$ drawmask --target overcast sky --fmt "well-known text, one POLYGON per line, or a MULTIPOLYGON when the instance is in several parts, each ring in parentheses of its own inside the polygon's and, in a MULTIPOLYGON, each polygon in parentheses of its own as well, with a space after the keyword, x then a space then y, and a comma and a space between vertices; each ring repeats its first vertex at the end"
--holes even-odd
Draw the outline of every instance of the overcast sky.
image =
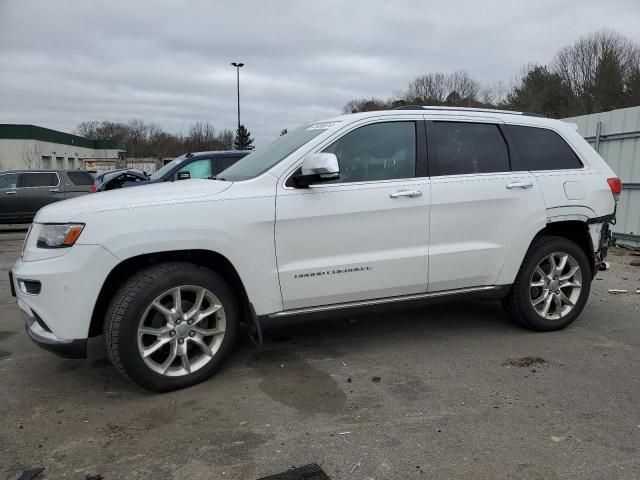
POLYGON ((531 1, 355 1, 221 1, 95 0, 0 0, 0 123, 28 123, 70 132, 82 120, 125 121, 134 117, 157 122, 170 132, 184 131, 196 120, 210 120, 216 128, 236 129, 236 77, 231 61, 243 61, 246 65, 241 71, 241 119, 262 146, 282 130, 338 113, 349 99, 367 96, 389 97, 421 73, 466 69, 481 82, 509 81, 526 62, 548 63, 558 49, 587 33, 608 27, 640 42, 640 1, 541 0, 531 1))

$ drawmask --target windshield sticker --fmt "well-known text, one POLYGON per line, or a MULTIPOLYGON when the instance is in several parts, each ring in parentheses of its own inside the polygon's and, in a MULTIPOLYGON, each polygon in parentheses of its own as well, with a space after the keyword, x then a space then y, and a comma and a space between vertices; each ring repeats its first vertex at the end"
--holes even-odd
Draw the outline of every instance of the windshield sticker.
POLYGON ((323 122, 325 123, 320 123, 311 125, 311 126, 306 129, 307 131, 312 130, 323 130, 328 129, 340 123, 341 122, 323 122))

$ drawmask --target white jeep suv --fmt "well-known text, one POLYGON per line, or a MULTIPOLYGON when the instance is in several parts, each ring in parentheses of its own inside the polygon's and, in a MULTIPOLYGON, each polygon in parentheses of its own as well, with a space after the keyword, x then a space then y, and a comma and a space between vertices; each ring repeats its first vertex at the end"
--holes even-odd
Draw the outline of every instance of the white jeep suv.
POLYGON ((313 314, 337 314, 371 307, 380 308, 461 296, 479 296, 501 299, 512 319, 533 330, 559 330, 574 321, 587 303, 591 281, 601 265, 608 246, 621 181, 571 124, 516 112, 427 107, 344 115, 304 126, 249 155, 214 178, 160 184, 103 193, 56 203, 39 210, 11 276, 18 304, 25 317, 27 334, 41 347, 71 357, 86 357, 87 339, 104 333, 108 354, 118 371, 150 390, 165 391, 188 386, 208 378, 221 366, 235 342, 241 322, 247 322, 254 337, 260 338, 261 326, 277 318, 313 314))

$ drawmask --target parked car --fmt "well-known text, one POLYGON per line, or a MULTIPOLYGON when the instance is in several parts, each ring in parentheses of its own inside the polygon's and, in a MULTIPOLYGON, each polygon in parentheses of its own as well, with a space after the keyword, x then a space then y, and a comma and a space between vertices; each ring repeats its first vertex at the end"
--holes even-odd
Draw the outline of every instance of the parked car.
POLYGON ((10 171, 0 172, 0 223, 6 224, 11 223, 30 223, 39 209, 51 203, 89 193, 94 180, 89 172, 77 170, 27 170, 25 171, 10 171))
POLYGON ((92 190, 93 192, 113 190, 114 189, 122 188, 126 185, 133 184, 140 182, 148 183, 149 177, 144 171, 133 169, 116 169, 100 173, 95 178, 92 190))
POLYGON ((231 150, 229 151, 212 151, 187 153, 171 161, 150 176, 149 183, 156 183, 168 181, 190 179, 200 179, 207 178, 218 175, 222 171, 228 168, 242 158, 252 152, 248 150, 231 150))
POLYGON ((103 191, 126 187, 146 185, 168 181, 182 180, 194 178, 207 178, 216 175, 250 153, 250 151, 209 151, 205 152, 188 153, 176 158, 162 167, 154 173, 149 175, 142 171, 134 169, 119 169, 106 172, 96 177, 95 186, 95 191, 103 191))
POLYGON ((346 115, 307 125, 277 139, 274 143, 240 160, 213 179, 160 184, 140 189, 124 189, 52 205, 40 210, 11 275, 19 306, 24 315, 29 336, 41 347, 69 356, 86 357, 87 338, 103 333, 109 358, 123 375, 150 390, 165 391, 192 385, 211 376, 229 355, 243 320, 259 342, 261 327, 277 320, 302 316, 350 314, 363 311, 470 297, 501 299, 512 319, 528 329, 544 331, 563 329, 578 317, 588 299, 592 279, 604 264, 621 181, 571 124, 515 112, 453 108, 415 107, 407 109, 346 115))

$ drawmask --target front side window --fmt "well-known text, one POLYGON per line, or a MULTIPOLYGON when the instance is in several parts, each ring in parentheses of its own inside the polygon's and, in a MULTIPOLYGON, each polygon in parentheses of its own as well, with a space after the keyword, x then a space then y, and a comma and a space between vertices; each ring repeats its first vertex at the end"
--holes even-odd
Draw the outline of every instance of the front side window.
POLYGON ((338 160, 340 171, 340 178, 331 183, 365 182, 407 178, 415 177, 416 165, 416 135, 415 122, 390 122, 378 123, 361 127, 348 133, 326 148, 323 152, 335 154, 338 160))
POLYGON ((568 144, 554 131, 542 128, 508 125, 508 130, 515 143, 519 154, 519 158, 514 159, 513 169, 519 171, 529 171, 583 168, 582 163, 568 144))
POLYGON ((431 146, 429 160, 431 176, 472 174, 510 171, 508 147, 497 125, 493 124, 453 122, 434 122, 429 126, 428 139, 431 146))
POLYGON ((189 172, 192 179, 200 179, 207 178, 212 176, 211 161, 210 159, 200 159, 189 163, 181 167, 177 172, 189 172))
POLYGON ((22 173, 21 187, 33 187, 58 186, 58 178, 56 174, 52 172, 44 172, 40 173, 22 173))
POLYGON ((16 188, 18 179, 18 175, 14 173, 12 173, 8 174, 0 175, 0 189, 12 189, 16 188))

